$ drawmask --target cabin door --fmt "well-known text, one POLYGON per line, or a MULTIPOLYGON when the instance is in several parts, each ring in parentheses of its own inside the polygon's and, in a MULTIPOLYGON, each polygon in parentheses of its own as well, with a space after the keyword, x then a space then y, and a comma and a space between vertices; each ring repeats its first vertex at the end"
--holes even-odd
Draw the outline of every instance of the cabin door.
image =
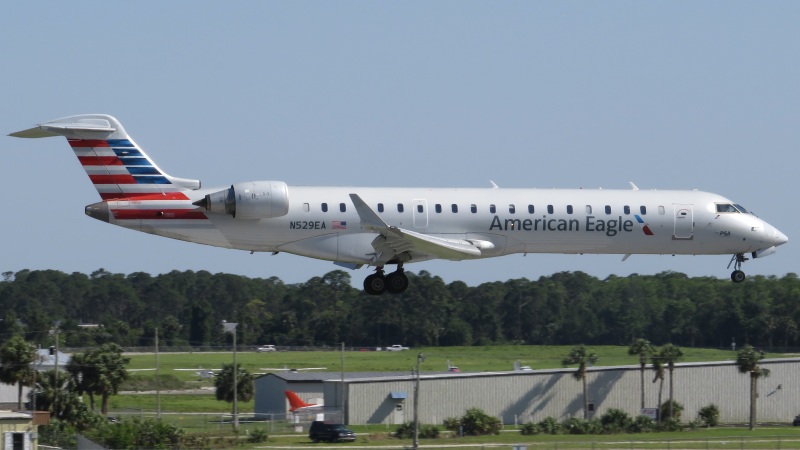
POLYGON ((694 224, 693 219, 693 206, 685 204, 673 204, 674 210, 674 230, 673 239, 693 239, 693 228, 694 224))

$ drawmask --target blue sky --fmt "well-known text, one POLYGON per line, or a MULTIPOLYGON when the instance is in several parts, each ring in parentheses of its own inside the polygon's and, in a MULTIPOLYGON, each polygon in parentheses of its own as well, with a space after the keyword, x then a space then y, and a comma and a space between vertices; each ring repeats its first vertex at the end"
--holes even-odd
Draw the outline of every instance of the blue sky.
MULTIPOLYGON (((800 134, 800 2, 777 2, 259 2, 15 2, 0 15, 0 48, 4 57, 0 74, 0 129, 3 135, 63 116, 85 113, 113 114, 162 169, 175 176, 200 179, 205 187, 268 178, 303 185, 484 187, 492 180, 502 187, 573 188, 627 188, 630 180, 643 189, 696 188, 721 194, 749 208, 789 236, 790 242, 772 256, 743 265, 748 274, 780 275, 797 271, 800 209, 790 202, 796 183, 800 134)), ((338 268, 330 263, 286 255, 273 256, 194 245, 113 227, 83 215, 83 207, 98 197, 64 139, 24 140, 1 136, 0 183, 5 203, 0 229, 4 240, 0 270, 54 269, 89 273, 101 267, 111 272, 205 270, 300 282, 338 268)), ((516 255, 483 261, 422 263, 406 267, 470 284, 580 270, 599 277, 675 271, 728 278, 727 256, 633 256, 623 263, 620 256, 574 255, 516 255)), ((357 286, 368 271, 351 272, 357 286)))

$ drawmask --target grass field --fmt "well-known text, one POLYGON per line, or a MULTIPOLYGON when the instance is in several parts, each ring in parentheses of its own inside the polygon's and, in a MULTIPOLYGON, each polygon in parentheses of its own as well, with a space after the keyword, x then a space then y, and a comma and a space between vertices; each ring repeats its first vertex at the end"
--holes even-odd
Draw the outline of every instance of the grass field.
MULTIPOLYGON (((673 433, 628 434, 605 436, 524 436, 508 428, 498 436, 430 439, 421 440, 421 447, 428 449, 527 446, 531 449, 613 449, 733 449, 800 448, 800 427, 784 427, 764 428, 751 432, 744 428, 726 427, 673 433)), ((409 371, 415 365, 417 353, 422 352, 427 357, 421 368, 427 372, 446 371, 448 360, 463 371, 510 371, 517 360, 536 369, 561 368, 561 361, 572 347, 566 346, 493 346, 489 347, 432 347, 400 352, 348 351, 343 354, 345 372, 366 371, 409 371)), ((161 353, 159 357, 159 374, 176 376, 183 387, 203 393, 181 394, 161 393, 161 408, 164 420, 189 432, 231 436, 230 404, 214 399, 212 379, 202 379, 194 372, 196 368, 215 369, 233 360, 230 352, 212 353, 161 353), (178 371, 173 369, 194 369, 178 371)), ((237 361, 251 373, 269 372, 266 368, 292 368, 323 367, 332 372, 341 372, 342 353, 335 351, 301 351, 266 353, 243 351, 237 353, 237 361)), ((240 436, 246 436, 255 429, 268 431, 271 437, 267 443, 248 445, 249 448, 291 447, 330 448, 325 445, 312 445, 305 433, 294 433, 285 423, 247 420, 253 415, 253 402, 239 403, 241 418, 240 436)), ((153 417, 156 407, 156 395, 125 393, 111 397, 110 407, 112 415, 153 417)), ((360 436, 354 444, 336 444, 336 448, 344 446, 391 448, 410 448, 410 441, 396 439, 387 435, 395 428, 386 425, 352 426, 360 436)), ((638 359, 627 354, 627 346, 597 346, 588 348, 599 356, 598 365, 637 365, 638 359)), ((728 350, 684 348, 685 362, 733 360, 736 354, 728 350)), ((146 369, 156 367, 154 354, 132 354, 129 368, 146 369)), ((155 377, 155 371, 134 372, 132 376, 146 380, 155 377)), ((770 353, 769 357, 785 356, 770 353)))

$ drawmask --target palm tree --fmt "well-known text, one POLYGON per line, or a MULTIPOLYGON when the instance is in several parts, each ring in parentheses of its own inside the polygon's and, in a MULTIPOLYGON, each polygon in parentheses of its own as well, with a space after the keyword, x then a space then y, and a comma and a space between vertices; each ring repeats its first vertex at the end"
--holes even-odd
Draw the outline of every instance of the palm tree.
POLYGON ((645 379, 644 374, 648 359, 655 349, 648 340, 641 338, 637 338, 631 345, 628 351, 629 355, 638 355, 639 357, 640 369, 641 407, 642 411, 645 407, 645 379))
POLYGON ((750 414, 749 429, 754 430, 756 418, 757 386, 757 382, 758 378, 769 376, 770 370, 759 366, 759 361, 765 357, 765 352, 761 351, 756 351, 751 345, 747 345, 738 352, 736 362, 740 373, 750 373, 750 414))
POLYGON ((7 340, 0 350, 0 359, 3 363, 0 367, 0 381, 9 384, 18 384, 18 409, 22 410, 22 394, 23 386, 29 386, 33 383, 34 377, 34 370, 31 365, 34 362, 36 350, 34 346, 26 341, 22 336, 16 335, 7 340))
POLYGON ((674 393, 673 384, 675 363, 683 357, 683 353, 680 348, 670 343, 662 347, 659 352, 658 356, 662 364, 666 364, 669 371, 669 399, 670 403, 669 408, 669 416, 674 418, 674 393))
POLYGON ((664 366, 660 358, 657 354, 656 350, 654 349, 651 359, 652 359, 652 367, 655 373, 654 378, 652 382, 659 381, 658 405, 657 424, 660 425, 661 423, 661 409, 663 389, 665 374, 664 366))
POLYGON ((598 359, 597 355, 593 352, 588 352, 584 345, 580 345, 572 348, 569 354, 562 361, 564 367, 571 365, 578 365, 577 370, 572 374, 575 379, 582 381, 583 389, 583 411, 584 419, 588 419, 588 399, 586 375, 586 369, 588 365, 596 363, 598 359))

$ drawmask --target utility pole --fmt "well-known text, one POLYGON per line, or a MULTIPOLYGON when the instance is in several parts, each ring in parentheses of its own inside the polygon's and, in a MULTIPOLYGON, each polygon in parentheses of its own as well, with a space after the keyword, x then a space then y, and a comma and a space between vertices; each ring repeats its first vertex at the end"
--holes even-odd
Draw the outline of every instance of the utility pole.
POLYGON ((344 361, 344 349, 345 344, 343 341, 341 344, 341 376, 339 394, 340 399, 339 403, 341 411, 341 416, 342 423, 347 423, 345 419, 345 415, 344 386, 345 370, 344 361))
POLYGON ((161 420, 160 384, 159 369, 159 348, 158 333, 158 329, 156 326, 155 331, 155 353, 156 375, 156 389, 157 411, 157 419, 161 420))
POLYGON ((234 431, 238 431, 239 424, 238 415, 238 386, 237 375, 238 369, 236 361, 237 345, 236 330, 238 323, 234 323, 223 321, 224 331, 233 333, 233 427, 234 431))
POLYGON ((425 356, 421 353, 418 354, 416 369, 416 375, 414 393, 413 405, 414 411, 414 429, 413 446, 414 450, 419 449, 419 424, 418 413, 420 381, 420 367, 421 363, 425 360, 425 356))
POLYGON ((57 321, 54 323, 55 327, 53 331, 55 338, 55 347, 54 351, 55 363, 55 395, 53 401, 53 410, 56 415, 58 415, 58 398, 60 394, 59 369, 59 345, 60 323, 61 322, 57 321))

